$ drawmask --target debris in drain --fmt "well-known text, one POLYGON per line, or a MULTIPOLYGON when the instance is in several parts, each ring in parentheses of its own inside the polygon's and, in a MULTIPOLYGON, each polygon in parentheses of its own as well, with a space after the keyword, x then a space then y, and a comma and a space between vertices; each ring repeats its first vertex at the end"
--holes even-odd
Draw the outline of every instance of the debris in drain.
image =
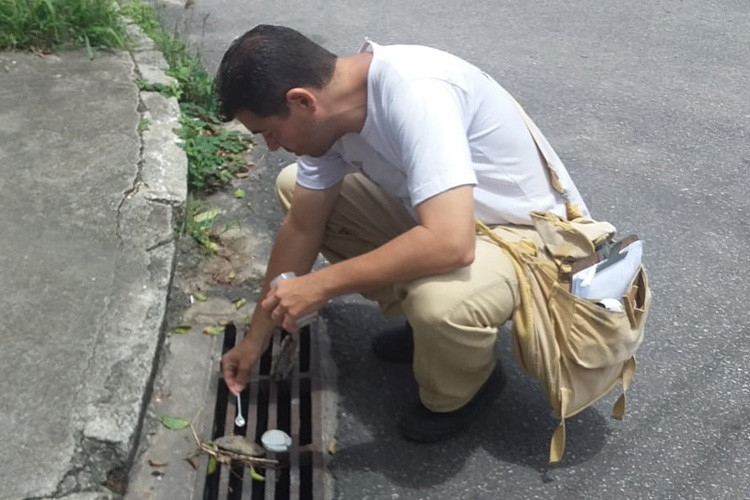
POLYGON ((271 379, 276 382, 286 380, 290 375, 296 365, 299 354, 299 342, 297 341, 296 334, 287 334, 281 342, 279 350, 273 357, 270 372, 271 379))
POLYGON ((250 472, 251 478, 255 481, 263 482, 265 481, 265 477, 256 471, 256 469, 252 466, 250 466, 250 472))
MULTIPOLYGON (((226 465, 235 462, 239 462, 249 466, 255 466, 277 468, 279 464, 278 460, 255 456, 245 453, 244 451, 251 451, 251 453, 256 453, 253 447, 244 448, 242 452, 232 451, 228 449, 223 449, 218 446, 217 442, 220 438, 213 442, 204 442, 200 440, 194 427, 191 422, 190 428, 198 448, 188 459, 203 454, 209 455, 209 471, 211 468, 211 462, 226 465)), ((223 446, 227 446, 227 441, 234 445, 238 444, 232 440, 223 440, 223 446)), ((223 436, 226 438, 231 436, 223 436)))
POLYGON ((249 439, 245 436, 237 435, 233 435, 229 436, 223 436, 216 439, 214 443, 219 449, 235 453, 252 457, 261 457, 265 455, 265 450, 254 442, 249 439))

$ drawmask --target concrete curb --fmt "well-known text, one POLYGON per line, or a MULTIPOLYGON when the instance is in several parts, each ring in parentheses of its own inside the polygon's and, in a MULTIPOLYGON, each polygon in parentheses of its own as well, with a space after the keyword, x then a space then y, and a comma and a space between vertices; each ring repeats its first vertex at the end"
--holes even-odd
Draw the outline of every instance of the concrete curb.
MULTIPOLYGON (((104 322, 112 328, 100 334, 82 392, 82 398, 86 403, 83 429, 68 473, 58 486, 56 494, 49 498, 92 499, 118 498, 110 490, 122 493, 136 450, 164 339, 164 326, 168 293, 174 270, 176 221, 184 210, 187 198, 187 157, 179 145, 176 130, 179 126, 180 111, 176 97, 166 97, 155 91, 139 90, 138 98, 140 155, 132 187, 125 192, 118 210, 117 231, 120 245, 118 261, 104 322)), ((127 31, 135 42, 131 57, 134 67, 134 85, 138 80, 169 86, 177 83, 166 74, 167 63, 150 38, 136 24, 127 24, 127 31)))

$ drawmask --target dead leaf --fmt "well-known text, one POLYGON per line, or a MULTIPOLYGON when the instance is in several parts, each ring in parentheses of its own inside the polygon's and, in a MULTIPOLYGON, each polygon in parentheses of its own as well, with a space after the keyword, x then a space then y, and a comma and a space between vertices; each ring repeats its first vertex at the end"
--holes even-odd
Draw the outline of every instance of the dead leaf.
POLYGON ((249 176, 249 172, 245 171, 242 171, 235 173, 235 177, 242 179, 246 178, 249 176))
POLYGON ((162 416, 160 419, 161 423, 166 427, 172 430, 181 430, 189 425, 189 421, 182 418, 176 417, 166 416, 162 416))
POLYGON ((224 333, 224 327, 220 326, 211 326, 204 328, 203 333, 207 335, 220 335, 224 333))
POLYGON ((150 459, 148 461, 149 466, 154 467, 165 467, 169 464, 166 463, 156 462, 150 459))
POLYGON ((191 466, 194 470, 196 470, 198 469, 198 465, 194 458, 190 457, 188 458, 186 458, 186 460, 191 466))
POLYGON ((329 455, 335 455, 337 443, 335 439, 334 439, 329 442, 327 449, 329 455))
POLYGON ((251 478, 255 481, 263 482, 265 481, 265 477, 256 471, 254 467, 250 465, 250 472, 251 478))
POLYGON ((212 209, 197 214, 192 218, 196 222, 209 222, 214 220, 218 215, 218 209, 212 209))

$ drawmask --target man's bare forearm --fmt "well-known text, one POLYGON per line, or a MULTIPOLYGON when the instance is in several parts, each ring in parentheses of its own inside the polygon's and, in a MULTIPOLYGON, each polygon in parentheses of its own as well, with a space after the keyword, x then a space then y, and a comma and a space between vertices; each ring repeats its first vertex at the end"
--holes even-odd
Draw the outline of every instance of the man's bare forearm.
POLYGON ((436 196, 417 207, 417 214, 421 222, 410 230, 367 253, 341 262, 317 272, 316 279, 324 290, 323 295, 328 299, 348 293, 361 293, 379 289, 397 283, 403 283, 427 276, 445 273, 468 265, 474 260, 475 234, 473 212, 473 194, 471 186, 462 186, 436 196))
POLYGON ((418 226, 374 250, 354 258, 346 260, 321 270, 316 273, 326 290, 326 296, 333 297, 350 293, 364 293, 397 283, 403 283, 426 276, 444 273, 468 265, 473 257, 473 251, 463 251, 446 247, 438 236, 430 233, 426 228, 418 226))

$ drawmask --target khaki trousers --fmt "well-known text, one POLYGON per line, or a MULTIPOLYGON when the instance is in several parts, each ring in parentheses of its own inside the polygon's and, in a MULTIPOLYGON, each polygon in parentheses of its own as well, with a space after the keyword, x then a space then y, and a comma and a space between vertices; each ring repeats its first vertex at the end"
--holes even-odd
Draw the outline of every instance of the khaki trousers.
MULTIPOLYGON (((404 314, 414 330, 414 352, 413 369, 422 403, 430 410, 438 412, 452 411, 466 404, 489 377, 496 363, 495 346, 498 328, 509 319, 518 303, 517 279, 511 260, 498 246, 482 236, 477 236, 474 262, 468 266, 445 274, 426 277, 406 283, 398 283, 365 296, 378 302, 384 315, 390 320, 404 314)), ((328 221, 322 251, 323 255, 333 263, 368 252, 408 230, 416 224, 399 200, 389 195, 361 174, 349 174, 343 180, 339 198, 328 221)), ((277 179, 277 194, 284 211, 291 206, 296 179, 296 163, 282 170, 277 179)), ((531 228, 520 226, 502 226, 494 230, 525 236, 534 232, 531 228)))

